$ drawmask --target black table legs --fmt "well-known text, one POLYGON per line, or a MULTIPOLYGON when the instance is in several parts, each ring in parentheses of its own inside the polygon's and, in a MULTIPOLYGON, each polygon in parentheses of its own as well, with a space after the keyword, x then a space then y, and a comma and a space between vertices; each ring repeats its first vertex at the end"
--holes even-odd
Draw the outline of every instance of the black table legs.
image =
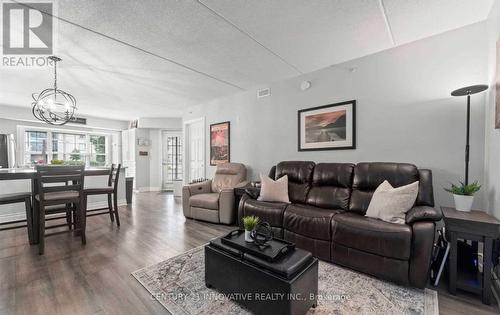
MULTIPOLYGON (((481 293, 482 297, 482 302, 485 304, 490 305, 491 301, 491 289, 492 255, 492 247, 493 239, 490 237, 482 237, 482 239, 476 240, 484 243, 483 255, 483 271, 481 281, 481 287, 477 289, 478 293, 481 293)), ((458 259, 457 250, 457 242, 458 240, 457 233, 450 231, 449 234, 450 247, 449 262, 449 286, 448 291, 455 296, 457 287, 468 291, 472 288, 468 288, 466 283, 462 283, 459 279, 459 270, 457 270, 458 259)))

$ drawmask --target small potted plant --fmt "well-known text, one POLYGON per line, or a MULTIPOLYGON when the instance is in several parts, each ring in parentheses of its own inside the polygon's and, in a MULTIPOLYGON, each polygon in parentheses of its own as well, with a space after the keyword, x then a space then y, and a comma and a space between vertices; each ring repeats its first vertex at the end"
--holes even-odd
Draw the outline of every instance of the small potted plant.
POLYGON ((255 228, 259 222, 259 218, 256 216, 247 216, 243 218, 243 224, 245 231, 245 241, 248 242, 253 242, 252 238, 251 237, 251 233, 255 228))
POLYGON ((458 185, 452 184, 450 188, 445 188, 445 190, 453 194, 455 205, 455 209, 461 211, 465 211, 467 212, 471 210, 474 197, 475 193, 480 190, 481 186, 476 181, 471 184, 467 184, 467 185, 462 182, 458 185))

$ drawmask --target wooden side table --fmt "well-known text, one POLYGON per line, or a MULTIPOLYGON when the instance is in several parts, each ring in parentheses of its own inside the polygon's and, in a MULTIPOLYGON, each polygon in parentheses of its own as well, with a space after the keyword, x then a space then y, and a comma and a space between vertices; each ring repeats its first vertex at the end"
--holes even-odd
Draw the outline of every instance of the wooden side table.
POLYGON ((453 208, 446 207, 442 207, 442 211, 444 216, 445 226, 450 244, 449 267, 449 292, 454 295, 457 288, 470 292, 482 295, 482 302, 489 305, 491 302, 491 282, 492 260, 492 241, 500 236, 500 221, 485 212, 474 210, 470 212, 466 212, 458 211, 453 208), (479 273, 474 275, 463 272, 457 272, 457 240, 460 239, 476 241, 484 243, 483 262, 483 271, 482 275, 479 273))

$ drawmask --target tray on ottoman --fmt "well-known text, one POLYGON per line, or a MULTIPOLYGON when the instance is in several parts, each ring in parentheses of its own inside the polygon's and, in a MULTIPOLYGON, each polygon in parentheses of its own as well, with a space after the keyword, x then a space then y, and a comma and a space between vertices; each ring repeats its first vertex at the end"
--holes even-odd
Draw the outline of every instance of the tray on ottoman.
POLYGON ((299 248, 291 251, 272 262, 239 250, 227 245, 219 238, 211 241, 205 248, 205 279, 207 287, 212 287, 225 294, 229 294, 237 302, 243 305, 256 314, 305 314, 312 307, 316 307, 318 290, 318 260, 310 253, 299 248))
POLYGON ((221 242, 229 246, 242 251, 243 253, 247 253, 259 258, 264 259, 268 261, 274 261, 283 255, 295 249, 295 244, 287 241, 276 238, 271 239, 268 243, 266 247, 260 247, 255 244, 251 242, 246 242, 244 236, 245 230, 238 229, 230 232, 226 235, 221 238, 221 242))

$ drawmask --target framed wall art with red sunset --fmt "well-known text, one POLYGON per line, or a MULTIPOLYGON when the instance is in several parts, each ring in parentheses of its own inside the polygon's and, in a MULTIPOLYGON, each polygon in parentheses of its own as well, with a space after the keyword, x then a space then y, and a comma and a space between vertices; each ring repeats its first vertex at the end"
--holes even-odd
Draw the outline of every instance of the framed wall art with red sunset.
POLYGON ((230 121, 218 123, 210 125, 210 165, 214 166, 219 164, 226 163, 230 162, 230 121))

